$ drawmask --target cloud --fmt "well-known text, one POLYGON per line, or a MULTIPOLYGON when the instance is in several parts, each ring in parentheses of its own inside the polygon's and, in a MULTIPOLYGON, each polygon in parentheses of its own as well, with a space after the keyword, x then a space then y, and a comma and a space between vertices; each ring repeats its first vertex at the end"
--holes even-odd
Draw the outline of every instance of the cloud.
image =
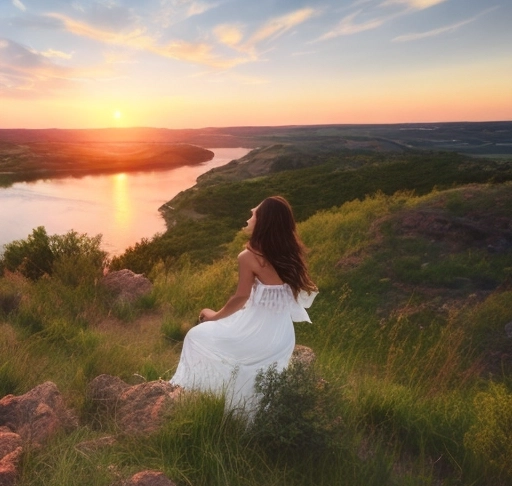
MULTIPOLYGON (((223 24, 214 28, 213 33, 217 42, 241 53, 235 57, 223 56, 215 52, 215 44, 203 41, 193 42, 182 40, 173 40, 164 44, 160 42, 155 36, 148 35, 145 28, 137 26, 119 30, 119 29, 104 28, 95 24, 74 19, 62 14, 56 13, 47 14, 48 17, 59 21, 63 29, 78 36, 85 37, 104 44, 121 46, 153 53, 157 55, 182 61, 205 65, 216 68, 225 69, 257 59, 256 45, 262 42, 279 37, 294 27, 306 21, 316 12, 310 8, 304 8, 279 17, 273 18, 266 22, 244 44, 242 27, 238 25, 223 24)), ((192 2, 183 2, 190 6, 199 4, 192 2)))
POLYGON ((262 41, 272 38, 274 39, 282 35, 292 28, 304 22, 313 16, 315 12, 315 10, 311 8, 304 8, 283 16, 272 19, 268 21, 259 29, 256 32, 249 40, 249 45, 253 45, 262 41))
POLYGON ((160 0, 160 8, 154 18, 153 22, 165 27, 166 28, 173 24, 183 21, 194 16, 200 15, 220 5, 222 2, 216 2, 210 3, 202 1, 192 0, 160 0))
POLYGON ((377 4, 370 0, 357 0, 347 8, 361 7, 358 10, 342 18, 340 22, 333 28, 310 43, 327 40, 341 36, 352 35, 378 28, 387 22, 396 18, 407 14, 414 10, 422 10, 447 1, 448 0, 386 0, 377 4), (392 14, 382 15, 373 14, 373 17, 363 21, 357 21, 364 15, 371 15, 371 10, 377 7, 387 7, 392 5, 398 5, 406 7, 392 14))
POLYGON ((392 42, 404 42, 418 40, 426 38, 433 37, 449 32, 453 32, 461 27, 470 23, 474 21, 474 18, 469 20, 463 21, 458 23, 443 27, 420 33, 415 33, 407 34, 396 37, 392 39, 392 42))
POLYGON ((120 32, 109 30, 94 26, 85 22, 77 21, 62 14, 55 13, 45 14, 51 18, 59 20, 63 28, 67 31, 76 35, 89 38, 99 42, 110 44, 125 45, 136 48, 143 49, 153 44, 153 39, 149 36, 144 35, 146 30, 138 27, 128 32, 120 32))
POLYGON ((0 96, 5 95, 9 97, 26 98, 40 97, 50 94, 61 93, 66 90, 72 91, 79 87, 84 80, 97 79, 105 79, 115 75, 109 67, 78 69, 55 64, 50 57, 61 57, 67 55, 59 51, 48 51, 40 53, 8 39, 0 39, 0 96))
POLYGON ((72 54, 70 54, 60 51, 52 49, 49 49, 43 52, 40 52, 41 55, 47 58, 72 59, 72 54))
POLYGON ((187 18, 204 13, 209 10, 217 6, 218 4, 217 3, 209 4, 205 2, 200 2, 192 1, 188 6, 187 10, 186 11, 186 16, 187 18))
POLYGON ((24 4, 19 0, 12 0, 12 4, 17 8, 23 11, 26 11, 26 8, 24 4))
POLYGON ((64 29, 76 35, 89 38, 102 43, 121 46, 153 53, 161 56, 183 61, 206 65, 218 68, 228 68, 250 60, 246 57, 223 58, 213 53, 213 46, 204 42, 189 42, 181 40, 176 40, 160 45, 155 37, 147 35, 145 29, 138 27, 132 30, 120 32, 98 28, 87 23, 75 20, 61 14, 53 13, 48 15, 61 21, 64 29))
POLYGON ((359 23, 355 22, 356 17, 360 15, 362 11, 360 10, 343 18, 333 29, 319 37, 316 41, 321 41, 345 35, 350 35, 377 28, 384 24, 389 18, 385 17, 371 19, 367 21, 359 23))
POLYGON ((274 40, 283 35, 290 30, 311 18, 316 13, 314 9, 308 8, 304 8, 282 16, 272 18, 267 21, 252 34, 247 41, 242 42, 244 36, 242 28, 240 25, 223 24, 216 27, 213 32, 219 43, 243 53, 248 56, 248 60, 255 60, 259 57, 256 52, 258 45, 264 42, 274 40))
POLYGON ((243 33, 241 28, 237 25, 232 25, 224 24, 218 26, 214 28, 214 33, 220 43, 225 45, 229 47, 235 48, 240 45, 240 43, 243 38, 243 33))
POLYGON ((382 6, 386 6, 396 4, 405 5, 408 9, 421 10, 426 9, 444 2, 448 0, 387 0, 381 3, 382 6))
POLYGON ((392 39, 392 42, 405 42, 418 40, 426 38, 435 37, 447 33, 453 32, 464 26, 469 24, 477 20, 480 16, 484 15, 489 12, 494 10, 499 7, 495 7, 488 9, 473 17, 450 25, 427 31, 418 33, 412 33, 398 36, 392 39))

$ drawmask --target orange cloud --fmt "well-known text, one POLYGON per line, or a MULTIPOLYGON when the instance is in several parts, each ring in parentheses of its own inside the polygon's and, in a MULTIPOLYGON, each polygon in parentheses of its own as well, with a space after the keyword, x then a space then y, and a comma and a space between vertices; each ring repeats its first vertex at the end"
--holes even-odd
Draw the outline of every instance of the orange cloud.
POLYGON ((248 58, 223 58, 213 53, 213 45, 202 42, 189 42, 178 40, 172 41, 165 45, 158 44, 156 39, 145 34, 145 29, 138 28, 128 32, 114 32, 97 28, 86 23, 77 21, 60 14, 53 13, 47 15, 60 20, 68 31, 76 35, 87 37, 102 43, 119 45, 138 50, 148 51, 161 56, 194 63, 202 64, 217 68, 229 68, 248 61, 248 58))
POLYGON ((417 10, 423 10, 444 2, 448 0, 387 0, 380 4, 384 6, 395 4, 399 4, 404 5, 409 8, 417 10))

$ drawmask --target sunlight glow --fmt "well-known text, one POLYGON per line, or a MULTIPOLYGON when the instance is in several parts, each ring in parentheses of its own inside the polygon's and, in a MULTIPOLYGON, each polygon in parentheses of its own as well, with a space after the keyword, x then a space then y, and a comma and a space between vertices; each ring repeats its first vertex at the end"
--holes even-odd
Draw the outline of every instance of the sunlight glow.
POLYGON ((118 120, 120 119, 122 115, 120 111, 118 110, 117 109, 114 113, 114 117, 117 121, 118 120))
POLYGON ((113 200, 116 224, 118 228, 117 232, 124 232, 132 220, 133 214, 133 209, 129 195, 129 189, 127 185, 127 176, 123 172, 112 176, 112 180, 113 184, 112 188, 113 192, 113 200))

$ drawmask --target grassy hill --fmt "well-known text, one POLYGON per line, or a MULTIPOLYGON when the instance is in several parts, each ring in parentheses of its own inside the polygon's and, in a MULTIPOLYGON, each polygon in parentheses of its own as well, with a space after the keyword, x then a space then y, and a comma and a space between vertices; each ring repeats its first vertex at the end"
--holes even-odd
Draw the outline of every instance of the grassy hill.
POLYGON ((253 485, 257 484, 310 485, 508 485, 512 479, 510 465, 512 422, 512 356, 505 326, 512 321, 512 184, 508 183, 472 184, 415 194, 407 190, 389 196, 381 192, 303 215, 298 229, 308 247, 311 272, 321 291, 310 312, 314 324, 296 324, 297 342, 312 347, 317 354, 315 373, 324 380, 311 382, 303 377, 301 392, 292 394, 294 404, 304 404, 291 420, 277 422, 279 428, 247 429, 232 416, 222 416, 222 401, 209 397, 191 397, 183 402, 162 432, 138 438, 118 436, 115 445, 85 454, 74 448, 79 442, 115 432, 105 423, 100 430, 84 394, 87 382, 104 372, 127 380, 169 378, 177 363, 182 335, 195 321, 199 307, 220 307, 236 284, 236 255, 244 243, 243 233, 236 233, 219 258, 209 263, 199 263, 187 255, 155 266, 151 274, 155 287, 151 296, 132 305, 116 305, 84 266, 62 262, 50 277, 31 282, 11 273, 0 278, 0 301, 6 304, 23 295, 16 308, 4 305, 0 314, 0 395, 25 392, 47 379, 56 382, 68 403, 80 413, 82 423, 76 433, 55 439, 44 450, 32 451, 24 459, 20 485, 88 484, 107 485, 142 468, 159 469, 180 485, 253 485))

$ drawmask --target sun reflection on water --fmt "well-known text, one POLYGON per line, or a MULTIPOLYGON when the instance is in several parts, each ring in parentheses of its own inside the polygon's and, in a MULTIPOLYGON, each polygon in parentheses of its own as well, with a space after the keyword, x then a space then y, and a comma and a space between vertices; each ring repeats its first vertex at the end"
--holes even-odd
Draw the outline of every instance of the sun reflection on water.
POLYGON ((120 173, 113 176, 113 193, 114 217, 118 230, 125 229, 129 224, 132 218, 133 213, 133 209, 129 195, 128 186, 128 179, 126 173, 120 173))

